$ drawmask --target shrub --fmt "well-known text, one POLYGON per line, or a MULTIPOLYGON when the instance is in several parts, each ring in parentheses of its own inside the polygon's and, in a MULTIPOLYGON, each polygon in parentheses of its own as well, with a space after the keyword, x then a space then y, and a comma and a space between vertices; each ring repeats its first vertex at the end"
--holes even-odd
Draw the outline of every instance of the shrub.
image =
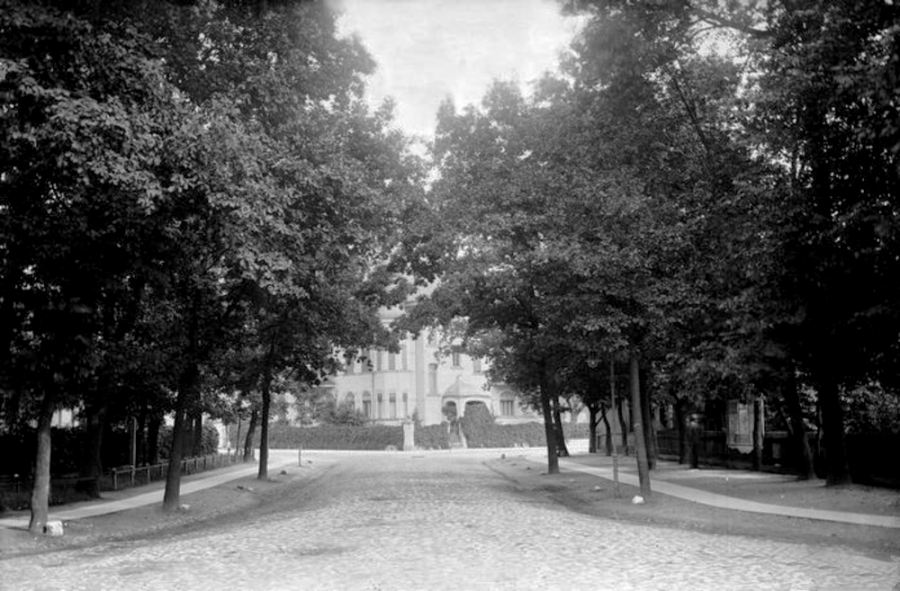
POLYGON ((326 423, 338 425, 346 425, 361 426, 365 424, 367 419, 364 413, 353 405, 346 401, 339 403, 335 403, 334 400, 329 400, 329 404, 322 419, 326 423))
MULTIPOLYGON (((402 426, 366 425, 360 426, 323 424, 316 426, 303 427, 287 425, 273 425, 269 431, 269 447, 276 449, 295 449, 299 448, 310 449, 352 450, 383 450, 391 446, 402 450, 403 444, 402 426)), ((259 433, 254 440, 259 445, 259 433)))
MULTIPOLYGON (((212 425, 208 423, 204 423, 202 427, 203 431, 202 435, 200 455, 209 455, 217 453, 219 444, 219 434, 217 429, 212 425)), ((158 440, 159 452, 159 456, 161 460, 167 460, 170 456, 172 440, 173 428, 167 425, 163 425, 160 429, 158 440)), ((188 437, 192 436, 189 433, 188 437)))
POLYGON ((436 425, 423 426, 417 422, 415 426, 414 437, 416 447, 424 449, 449 449, 450 445, 448 426, 446 422, 436 425))
POLYGON ((501 425, 496 424, 495 419, 486 406, 480 404, 468 406, 460 424, 468 447, 476 448, 528 446, 543 446, 545 441, 543 426, 538 423, 528 423, 501 425))
POLYGON ((563 424, 563 429, 566 439, 588 439, 590 436, 590 426, 586 423, 577 423, 573 424, 567 422, 563 424))
MULTIPOLYGON (((494 417, 483 404, 467 406, 466 413, 460 422, 468 446, 473 448, 484 447, 514 447, 518 446, 541 447, 546 445, 545 429, 542 422, 536 422, 512 424, 496 424, 494 417)), ((564 423, 563 430, 567 439, 589 437, 589 426, 585 424, 574 424, 564 423)))

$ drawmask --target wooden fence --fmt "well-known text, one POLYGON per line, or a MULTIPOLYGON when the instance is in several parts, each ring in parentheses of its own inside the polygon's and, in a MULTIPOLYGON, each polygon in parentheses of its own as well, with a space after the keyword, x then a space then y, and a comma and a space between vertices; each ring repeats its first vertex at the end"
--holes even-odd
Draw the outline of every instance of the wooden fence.
MULTIPOLYGON (((142 466, 122 466, 112 469, 100 482, 101 490, 119 490, 124 488, 148 484, 152 482, 165 479, 168 468, 168 461, 158 464, 142 466)), ((181 461, 181 472, 182 476, 215 469, 238 462, 237 456, 229 454, 212 454, 210 455, 188 458, 181 461)))

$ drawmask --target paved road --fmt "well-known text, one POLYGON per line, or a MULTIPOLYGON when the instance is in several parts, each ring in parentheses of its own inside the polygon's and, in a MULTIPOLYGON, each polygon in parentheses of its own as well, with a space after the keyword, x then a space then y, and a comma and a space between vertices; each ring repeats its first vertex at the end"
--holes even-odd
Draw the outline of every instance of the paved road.
POLYGON ((180 535, 89 550, 70 551, 0 561, 0 588, 9 590, 200 589, 383 590, 645 590, 891 590, 900 583, 900 560, 886 561, 835 549, 635 525, 575 514, 542 499, 522 496, 504 479, 482 465, 478 454, 349 454, 336 456, 334 467, 314 481, 284 492, 285 512, 180 535))

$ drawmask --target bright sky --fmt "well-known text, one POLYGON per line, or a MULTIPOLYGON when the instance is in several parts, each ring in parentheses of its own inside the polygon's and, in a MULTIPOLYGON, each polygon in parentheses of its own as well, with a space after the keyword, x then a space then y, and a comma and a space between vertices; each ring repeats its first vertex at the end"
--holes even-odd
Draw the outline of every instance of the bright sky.
POLYGON ((575 19, 564 19, 555 0, 335 0, 345 13, 339 24, 343 34, 357 33, 378 64, 378 70, 369 83, 369 98, 374 106, 387 96, 393 96, 397 104, 395 114, 398 125, 408 133, 432 136, 437 108, 445 97, 452 96, 457 107, 479 102, 491 81, 496 78, 517 80, 527 90, 528 84, 546 71, 555 69, 559 54, 573 37, 577 27, 575 19))

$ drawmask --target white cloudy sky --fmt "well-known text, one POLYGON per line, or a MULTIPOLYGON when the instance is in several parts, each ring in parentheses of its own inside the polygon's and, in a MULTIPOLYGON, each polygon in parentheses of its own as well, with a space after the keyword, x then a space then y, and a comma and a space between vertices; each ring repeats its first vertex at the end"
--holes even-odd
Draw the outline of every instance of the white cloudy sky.
POLYGON ((559 52, 564 49, 574 34, 577 25, 573 19, 563 19, 555 0, 335 0, 344 13, 339 25, 344 34, 357 33, 378 63, 378 71, 370 81, 369 94, 374 105, 387 96, 393 96, 397 103, 395 115, 399 125, 410 134, 432 135, 437 107, 446 96, 452 96, 457 106, 478 102, 493 78, 516 79, 526 88, 528 82, 537 78, 546 70, 555 68, 559 52))

